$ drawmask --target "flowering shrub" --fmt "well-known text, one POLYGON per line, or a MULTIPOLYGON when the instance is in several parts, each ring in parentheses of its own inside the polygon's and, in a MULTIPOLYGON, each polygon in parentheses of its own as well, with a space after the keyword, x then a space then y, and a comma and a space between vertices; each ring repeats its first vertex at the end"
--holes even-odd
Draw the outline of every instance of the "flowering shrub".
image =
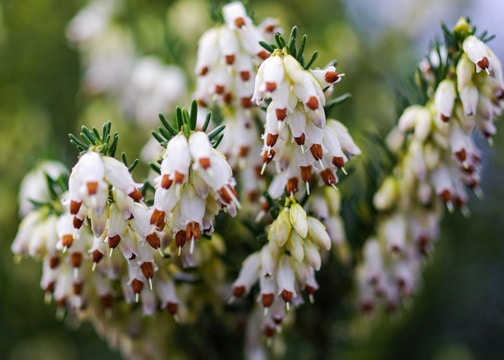
MULTIPOLYGON (((71 172, 58 162, 45 162, 27 175, 21 187, 20 204, 21 225, 11 248, 15 254, 38 258, 44 263, 41 284, 48 301, 56 301, 59 315, 90 321, 101 335, 130 358, 163 358, 181 353, 172 335, 184 324, 197 322, 210 307, 214 313, 236 320, 246 313, 245 350, 248 358, 266 358, 266 345, 281 342, 280 331, 294 323, 295 310, 305 302, 315 303, 319 287, 332 285, 317 282, 317 273, 326 262, 339 262, 350 268, 355 278, 356 302, 364 313, 371 313, 381 304, 393 312, 419 289, 423 259, 433 251, 444 209, 468 212, 467 188, 480 193, 480 153, 471 136, 475 130, 490 139, 495 133, 494 119, 502 112, 504 88, 501 63, 487 45, 487 34, 478 37, 469 21, 462 18, 451 31, 444 27, 444 42, 420 62, 415 78, 421 100, 406 107, 385 142, 395 161, 394 169, 385 176, 372 200, 377 212, 372 233, 362 246, 348 246, 340 210, 342 205, 339 180, 352 177, 352 163, 358 162, 361 150, 344 124, 328 115, 331 110, 349 97, 337 89, 343 78, 333 62, 323 68, 313 68, 318 53, 305 57, 306 35, 298 39, 298 27, 293 27, 287 39, 273 18, 256 26, 240 2, 224 5, 221 24, 205 32, 200 39, 195 68, 196 85, 190 109, 176 107, 172 121, 160 114, 160 124, 142 153, 152 170, 140 183, 131 175, 139 160, 128 163, 125 153, 116 159, 119 137, 106 122, 101 131, 83 126, 80 136, 70 135, 70 140, 81 153, 71 172), (232 262, 241 263, 240 269, 233 268, 232 262)), ((67 35, 84 55, 86 90, 115 98, 125 115, 141 122, 152 121, 153 114, 169 110, 185 91, 185 80, 152 58, 138 59, 129 38, 113 27, 110 18, 118 5, 113 1, 90 3, 69 25, 67 35), (111 49, 103 42, 102 33, 123 39, 112 43, 120 49, 111 49)))

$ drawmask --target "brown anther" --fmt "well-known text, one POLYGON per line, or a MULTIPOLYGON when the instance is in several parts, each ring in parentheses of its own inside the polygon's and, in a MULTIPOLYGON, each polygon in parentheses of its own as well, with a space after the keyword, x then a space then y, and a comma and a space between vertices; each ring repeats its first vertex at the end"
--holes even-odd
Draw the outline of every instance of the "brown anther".
POLYGON ((239 149, 239 157, 245 157, 249 154, 250 150, 250 147, 246 146, 240 146, 239 149))
POLYGON ((261 210, 266 211, 270 210, 269 209, 269 204, 267 200, 264 200, 261 204, 261 210))
POLYGON ((266 145, 270 147, 273 147, 276 143, 277 140, 279 136, 279 134, 272 134, 268 133, 266 137, 266 145))
POLYGON ((113 303, 113 298, 112 294, 108 293, 109 294, 102 295, 100 298, 101 303, 104 309, 109 309, 112 307, 113 303))
POLYGON ((425 256, 427 256, 429 251, 430 240, 428 236, 422 235, 421 235, 418 240, 418 249, 421 254, 425 256))
POLYGON ((450 116, 447 116, 443 114, 440 115, 442 121, 444 122, 448 122, 450 118, 450 116))
POLYGON ((59 308, 64 308, 66 305, 66 300, 67 300, 65 296, 61 297, 63 298, 56 299, 56 303, 59 308))
POLYGON ((306 106, 312 110, 314 110, 318 109, 319 105, 319 102, 317 97, 315 96, 311 96, 307 102, 306 101, 306 106))
POLYGON ((185 175, 180 173, 176 171, 175 174, 174 179, 176 184, 182 184, 184 180, 185 176, 185 175))
POLYGON ((229 55, 226 55, 225 58, 226 64, 231 65, 235 62, 235 55, 233 54, 229 55))
POLYGON ((264 328, 264 332, 265 336, 270 338, 274 336, 276 333, 276 327, 273 326, 268 324, 264 328))
POLYGON ((252 107, 252 101, 250 97, 244 97, 240 99, 241 105, 243 108, 248 109, 252 107))
POLYGON ((230 92, 223 94, 223 99, 224 103, 228 104, 228 105, 232 103, 233 97, 232 93, 230 92))
POLYGON ((170 179, 168 174, 164 174, 162 177, 161 183, 161 187, 165 189, 169 189, 173 182, 174 181, 170 179))
POLYGON ((275 110, 277 120, 279 121, 283 121, 286 118, 287 114, 287 109, 285 108, 281 109, 277 108, 275 110))
POLYGON ((70 261, 71 263, 74 268, 79 268, 81 265, 83 256, 81 252, 74 252, 71 254, 70 261))
POLYGON ((79 295, 82 294, 83 287, 83 283, 82 282, 72 283, 73 292, 75 295, 79 295))
POLYGON ((160 240, 156 233, 153 232, 146 236, 146 240, 152 248, 156 249, 160 248, 161 244, 160 245, 160 240))
POLYGON ((245 24, 245 19, 242 17, 237 17, 234 21, 234 22, 236 26, 236 27, 240 28, 244 26, 245 24))
POLYGON ((44 289, 45 292, 48 293, 53 293, 55 289, 56 283, 55 281, 52 281, 48 283, 44 289))
POLYGON ((469 174, 473 174, 476 169, 476 168, 473 164, 469 164, 466 166, 462 166, 461 169, 464 173, 469 174))
POLYGON ((336 184, 337 182, 337 180, 334 174, 331 169, 327 168, 320 172, 320 175, 325 183, 327 185, 331 186, 336 184))
POLYGON ((245 82, 250 80, 250 71, 240 71, 239 76, 240 74, 240 78, 244 81, 245 81, 245 82))
POLYGON ((139 202, 143 197, 142 193, 138 190, 140 189, 135 188, 133 191, 128 194, 128 196, 132 198, 134 201, 139 202))
POLYGON ((294 178, 289 178, 286 185, 286 190, 288 194, 290 194, 297 193, 299 189, 298 186, 298 178, 296 177, 292 177, 294 178))
POLYGON ((200 98, 201 99, 197 99, 198 106, 201 107, 207 107, 208 104, 207 104, 205 100, 200 98))
POLYGON ((344 159, 345 158, 341 157, 334 156, 332 159, 332 164, 337 167, 339 168, 343 168, 345 163, 344 159))
POLYGON ((243 296, 246 292, 246 290, 245 286, 241 285, 242 286, 235 286, 233 289, 233 295, 235 298, 239 298, 243 296))
POLYGON ((450 202, 452 197, 450 190, 446 189, 440 193, 440 196, 445 203, 450 202))
POLYGON ((309 285, 305 285, 304 290, 308 295, 312 295, 314 294, 316 290, 315 287, 309 285))
POLYGON ((57 268, 60 263, 60 260, 58 256, 54 256, 50 258, 49 263, 50 268, 53 269, 57 268))
POLYGON ((327 71, 325 74, 324 78, 326 82, 331 84, 339 80, 340 77, 338 73, 334 71, 327 71))
POLYGON ((99 263, 102 259, 104 255, 102 252, 97 249, 92 252, 91 256, 93 263, 99 263))
POLYGON ((366 314, 370 314, 374 309, 374 303, 371 301, 363 301, 360 305, 360 309, 362 313, 366 314))
POLYGON ((259 192, 257 191, 250 191, 246 193, 246 196, 249 202, 250 201, 252 203, 256 202, 259 196, 259 192))
POLYGON ((136 279, 133 279, 131 283, 131 287, 134 293, 137 294, 141 293, 141 292, 143 289, 144 285, 143 281, 140 280, 135 278, 136 279))
POLYGON ((467 153, 465 149, 466 148, 462 148, 462 149, 456 152, 455 153, 455 154, 459 161, 464 162, 467 158, 467 153))
POLYGON ((272 293, 268 294, 262 294, 261 301, 262 301, 262 305, 267 308, 268 307, 269 307, 273 304, 274 298, 274 294, 272 293))
POLYGON ((281 325, 281 322, 282 324, 284 318, 283 317, 280 313, 276 314, 272 316, 273 322, 277 325, 281 325))
POLYGON ((154 270, 153 263, 151 262, 143 262, 140 266, 142 272, 144 276, 148 279, 152 279, 154 276, 154 270))
POLYGON ((272 33, 274 32, 276 27, 275 24, 271 24, 267 26, 264 30, 265 32, 272 33))
POLYGON ((71 247, 72 244, 74 239, 72 235, 68 234, 66 234, 62 236, 62 244, 63 246, 68 248, 71 247))
POLYGON ((483 57, 480 61, 477 62, 477 64, 481 69, 486 70, 489 66, 489 59, 487 57, 483 57))
POLYGON ((462 197, 456 196, 453 201, 456 208, 460 209, 465 205, 465 201, 461 198, 462 197))
POLYGON ((293 296, 293 292, 292 292, 288 290, 284 289, 283 291, 282 289, 281 295, 283 299, 286 303, 290 303, 292 300, 293 296))
POLYGON ((265 85, 266 91, 271 92, 275 91, 277 87, 277 86, 276 82, 266 82, 265 85))
POLYGON ((200 71, 199 75, 202 76, 206 75, 209 71, 209 67, 208 66, 204 66, 200 71))
POLYGON ((225 90, 225 87, 222 85, 215 85, 214 93, 215 92, 217 94, 223 94, 225 90))
POLYGON ((253 171, 254 169, 254 173, 257 178, 261 178, 262 174, 261 176, 262 166, 258 165, 256 165, 255 167, 254 165, 253 171))
POLYGON ((303 133, 299 136, 294 138, 295 142, 300 146, 305 144, 305 137, 306 139, 305 133, 303 133))
POLYGON ((116 235, 108 237, 108 244, 109 248, 114 249, 117 247, 121 239, 120 235, 118 234, 116 234, 116 235))
POLYGON ((74 216, 73 219, 73 227, 76 229, 80 229, 84 222, 84 219, 82 219, 76 216, 74 216))
POLYGON ((82 204, 82 201, 78 202, 73 200, 71 200, 70 205, 70 212, 72 215, 76 215, 79 211, 82 204))
POLYGON ((271 162, 271 161, 276 154, 276 152, 274 149, 270 149, 269 153, 267 150, 263 152, 262 157, 262 161, 263 163, 267 163, 271 162))
POLYGON ((186 225, 186 241, 190 241, 193 237, 195 240, 199 240, 201 236, 201 232, 200 228, 199 223, 195 222, 191 222, 186 225))
POLYGON ((320 144, 314 144, 310 147, 310 151, 314 159, 317 161, 321 159, 322 159, 323 155, 322 145, 320 144))
POLYGON ((263 60, 267 59, 268 58, 270 54, 265 50, 263 50, 258 53, 257 52, 257 56, 263 60))
POLYGON ((181 230, 177 232, 175 236, 175 243, 177 247, 183 247, 186 241, 186 232, 183 230, 181 230))
POLYGON ((171 315, 175 315, 177 313, 178 309, 178 303, 168 301, 165 307, 165 308, 171 315))
POLYGON ((474 189, 473 190, 479 186, 479 181, 474 178, 470 178, 472 179, 467 180, 466 184, 470 189, 474 189))
POLYGON ((199 164, 202 168, 206 170, 207 169, 211 166, 211 163, 210 158, 206 157, 203 157, 198 160, 199 164))
POLYGON ((301 173, 301 177, 304 182, 311 182, 312 178, 312 166, 310 165, 306 165, 308 166, 300 166, 301 173))
POLYGON ((154 209, 150 219, 150 223, 151 225, 155 225, 158 230, 162 230, 165 224, 165 220, 166 212, 162 210, 154 209))
POLYGON ((99 183, 95 181, 91 181, 86 183, 87 189, 89 195, 95 195, 97 192, 99 183))

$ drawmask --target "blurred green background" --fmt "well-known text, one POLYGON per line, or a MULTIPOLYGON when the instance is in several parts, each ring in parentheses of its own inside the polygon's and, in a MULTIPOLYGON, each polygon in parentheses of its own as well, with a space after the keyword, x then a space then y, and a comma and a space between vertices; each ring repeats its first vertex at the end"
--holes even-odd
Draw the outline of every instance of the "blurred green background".
MULTIPOLYGON (((28 258, 15 265, 10 247, 18 226, 17 201, 19 184, 25 173, 42 157, 61 159, 71 167, 78 153, 67 142, 69 132, 76 132, 83 123, 100 124, 109 119, 121 133, 120 150, 127 149, 130 158, 136 157, 148 134, 137 136, 138 125, 121 121, 120 115, 106 99, 87 97, 80 89, 81 69, 78 52, 69 46, 64 34, 67 23, 86 2, 82 0, 0 0, 0 351, 2 359, 119 359, 119 354, 98 337, 89 324, 79 325, 55 320, 55 305, 46 306, 43 301, 43 292, 39 287, 41 264, 28 258)), ((340 304, 348 303, 348 299, 323 299, 314 307, 304 306, 298 317, 326 322, 324 334, 309 334, 305 331, 289 330, 286 358, 369 359, 502 359, 504 355, 504 255, 504 214, 502 205, 504 196, 504 135, 497 123, 499 131, 492 147, 477 138, 484 151, 483 200, 471 199, 472 217, 466 218, 459 214, 450 215, 443 221, 442 236, 426 269, 422 289, 411 304, 398 316, 348 321, 348 315, 341 316, 340 304)), ((499 0, 471 1, 426 1, 390 0, 377 2, 369 0, 325 1, 256 1, 248 2, 258 22, 267 16, 279 17, 284 30, 295 24, 309 36, 308 51, 319 49, 320 57, 316 64, 322 67, 333 58, 340 60, 338 70, 347 74, 337 91, 352 93, 352 99, 337 111, 338 118, 347 124, 359 144, 366 141, 363 132, 370 131, 385 135, 397 118, 398 101, 396 96, 436 35, 440 35, 440 19, 451 26, 459 16, 470 15, 480 29, 486 28, 498 37, 489 45, 504 59, 504 28, 497 15, 503 6, 499 0)), ((204 8, 210 5, 204 1, 125 0, 128 16, 121 20, 123 25, 133 27, 141 55, 159 55, 165 62, 177 62, 192 76, 197 37, 212 21, 197 14, 185 14, 197 20, 188 23, 178 20, 177 11, 185 11, 188 1, 204 8), (173 38, 179 39, 169 48, 160 32, 171 28, 173 38)))

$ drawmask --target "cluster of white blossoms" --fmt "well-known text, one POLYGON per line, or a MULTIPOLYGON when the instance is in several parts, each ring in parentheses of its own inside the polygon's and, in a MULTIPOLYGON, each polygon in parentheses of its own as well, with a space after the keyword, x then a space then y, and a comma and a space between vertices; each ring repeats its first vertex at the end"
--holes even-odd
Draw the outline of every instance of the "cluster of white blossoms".
POLYGON ((467 214, 467 188, 480 194, 480 152, 473 140, 473 129, 489 139, 495 132, 494 120, 504 106, 504 81, 500 61, 482 40, 473 35, 470 25, 462 18, 454 28, 453 38, 462 37, 462 41, 453 48, 439 48, 420 64, 420 75, 426 82, 428 99, 425 105, 413 105, 405 109, 388 139, 389 148, 397 154, 399 161, 394 173, 386 178, 374 198, 374 206, 381 212, 375 235, 366 242, 363 252, 364 261, 358 272, 358 284, 361 308, 365 311, 370 311, 382 302, 388 309, 395 309, 419 287, 422 259, 432 251, 434 241, 438 237, 440 220, 443 214, 443 203, 451 211, 458 209, 467 214), (447 69, 444 78, 439 78, 441 69, 447 69))
POLYGON ((274 50, 270 57, 260 65, 256 81, 253 99, 258 105, 267 100, 266 120, 263 138, 262 160, 263 164, 262 173, 271 161, 275 162, 277 175, 273 179, 268 191, 273 198, 279 198, 283 193, 294 194, 301 190, 302 194, 310 192, 310 184, 315 172, 325 184, 333 186, 338 182, 337 170, 345 171, 344 164, 353 156, 360 154, 360 150, 354 143, 345 126, 336 120, 326 119, 324 108, 326 98, 333 93, 333 85, 342 79, 332 64, 324 69, 306 70, 286 48, 274 50))
POLYGON ((151 125, 157 123, 157 114, 168 110, 184 97, 187 89, 186 78, 179 66, 165 65, 157 58, 150 56, 140 56, 137 51, 131 31, 114 19, 124 10, 123 0, 93 0, 85 7, 79 11, 69 24, 66 32, 68 40, 79 49, 82 65, 84 69, 84 90, 91 95, 106 94, 117 102, 119 107, 126 117, 139 123, 151 125))

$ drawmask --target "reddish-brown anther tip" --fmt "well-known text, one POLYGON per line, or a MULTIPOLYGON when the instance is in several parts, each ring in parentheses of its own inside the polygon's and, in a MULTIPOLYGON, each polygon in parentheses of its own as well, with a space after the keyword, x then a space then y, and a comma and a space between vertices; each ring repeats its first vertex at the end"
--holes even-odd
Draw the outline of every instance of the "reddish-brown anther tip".
POLYGON ((79 295, 82 294, 83 287, 83 283, 81 282, 75 282, 72 284, 73 292, 75 295, 79 295))
POLYGON ((263 163, 267 163, 271 162, 276 153, 277 152, 273 149, 270 149, 270 151, 264 151, 262 155, 262 161, 263 163))
POLYGON ((327 71, 325 74, 324 78, 327 83, 331 83, 331 84, 339 80, 339 78, 340 78, 338 73, 334 71, 327 71))
POLYGON ((244 81, 249 81, 250 79, 250 71, 241 71, 239 74, 241 79, 244 81))
POLYGON ((146 240, 152 248, 156 249, 160 248, 160 240, 157 235, 156 233, 149 233, 151 234, 147 235, 146 240))
POLYGON ((489 66, 489 59, 487 57, 483 57, 480 61, 477 62, 477 64, 481 69, 486 70, 489 66))
POLYGON ((116 235, 108 237, 108 244, 109 248, 113 249, 117 247, 121 239, 120 235, 116 234, 116 235))
POLYGON ((274 294, 272 293, 268 294, 262 294, 261 298, 262 304, 265 307, 269 307, 273 304, 274 298, 274 294))
POLYGON ((60 263, 60 260, 58 256, 52 256, 49 261, 49 265, 51 269, 54 269, 58 267, 60 263))
POLYGON ((322 145, 320 144, 314 144, 310 147, 310 151, 314 159, 317 161, 321 159, 322 159, 323 155, 322 145))
POLYGON ((80 229, 83 224, 84 220, 76 216, 74 216, 73 219, 73 227, 76 229, 80 229))
POLYGON ((244 26, 245 24, 245 19, 242 17, 237 17, 234 21, 234 22, 236 26, 236 27, 240 28, 244 26))
POLYGON ((237 298, 239 298, 243 296, 246 292, 246 290, 245 286, 241 285, 242 286, 235 286, 233 289, 233 296, 237 298))
POLYGON ((337 180, 334 174, 331 169, 327 168, 320 172, 320 175, 325 183, 327 185, 331 186, 336 184, 337 182, 337 180))
POLYGON ((241 146, 239 149, 239 156, 241 157, 245 157, 249 154, 250 150, 250 147, 246 146, 241 146))
POLYGON ((72 244, 74 239, 72 235, 68 234, 66 234, 62 236, 62 244, 63 246, 68 248, 71 247, 72 244))
POLYGON ((342 157, 338 157, 334 156, 332 159, 332 164, 337 167, 339 168, 343 168, 345 163, 344 158, 342 157))
POLYGON ((183 247, 186 241, 186 232, 183 230, 181 230, 177 232, 175 236, 175 243, 177 247, 183 247))
POLYGON ((300 166, 301 176, 303 181, 306 182, 311 182, 312 178, 312 166, 310 165, 306 165, 308 166, 300 166))
POLYGON ((275 108, 276 117, 278 121, 282 121, 286 118, 287 114, 287 109, 285 108, 281 109, 277 108, 276 110, 275 108))
POLYGON ((151 262, 145 262, 140 265, 140 267, 142 272, 144 276, 148 279, 152 279, 154 276, 154 270, 153 263, 151 262))
POLYGON ((79 211, 82 204, 82 201, 78 202, 78 201, 71 200, 70 203, 70 212, 72 215, 76 215, 79 211))
POLYGON ((224 103, 228 104, 228 105, 232 103, 233 98, 233 94, 230 92, 223 94, 223 99, 224 103))
POLYGON ((449 116, 442 114, 441 113, 440 117, 443 122, 448 122, 450 120, 450 116, 449 116))
POLYGON ((166 307, 165 307, 168 312, 172 315, 175 315, 178 311, 178 303, 172 302, 168 301, 170 302, 167 302, 166 307))
POLYGON ((286 303, 290 303, 292 300, 293 296, 293 292, 289 291, 285 289, 283 291, 282 289, 281 295, 283 299, 286 303))
POLYGON ((299 136, 294 138, 295 142, 299 145, 300 145, 300 146, 305 144, 305 141, 306 137, 304 133, 303 133, 299 136))
POLYGON ((316 96, 311 96, 307 102, 306 101, 306 106, 312 110, 314 110, 318 109, 319 106, 319 102, 316 96))
POLYGON ((143 289, 144 285, 143 281, 139 280, 135 278, 136 279, 133 279, 131 283, 131 287, 134 293, 137 294, 141 293, 141 292, 143 289))
POLYGON ((201 107, 207 107, 207 104, 205 100, 200 98, 201 99, 197 99, 198 106, 201 107))
POLYGON ((286 185, 286 190, 288 194, 290 194, 297 193, 299 189, 298 186, 298 181, 299 181, 297 177, 292 177, 294 178, 289 178, 286 185))
POLYGON ((270 338, 274 336, 276 333, 276 327, 273 326, 269 324, 267 324, 264 328, 264 332, 265 336, 270 338))
POLYGON ((209 71, 209 67, 208 66, 204 66, 200 71, 199 75, 202 76, 206 75, 209 71))
POLYGON ((464 162, 467 158, 467 153, 465 149, 466 148, 462 148, 462 149, 456 152, 455 153, 455 154, 459 161, 464 162))
POLYGON ((241 105, 243 108, 248 109, 252 107, 252 101, 250 97, 244 97, 240 99, 241 105))
POLYGON ((314 294, 316 290, 313 286, 307 285, 305 285, 304 290, 308 295, 312 295, 314 294))
POLYGON ((78 268, 81 266, 82 262, 83 254, 80 252, 73 252, 70 257, 70 261, 72 265, 74 268, 78 268))
POLYGON ((225 87, 222 85, 215 85, 214 93, 215 92, 217 94, 223 94, 225 90, 225 87))
POLYGON ((56 282, 54 281, 50 281, 52 282, 49 282, 43 290, 47 293, 53 293, 56 285, 56 282))
POLYGON ((265 50, 260 51, 257 55, 257 56, 263 60, 267 59, 268 58, 270 54, 265 50))
POLYGON ((98 187, 98 182, 95 181, 91 181, 86 183, 87 189, 89 195, 95 195, 97 193, 98 187))
POLYGON ((175 183, 178 184, 182 184, 184 180, 185 176, 185 175, 180 173, 176 171, 175 174, 175 183))
POLYGON ((113 303, 113 298, 112 294, 108 293, 109 294, 102 295, 100 298, 101 303, 104 309, 109 309, 112 307, 113 303))
POLYGON ((440 196, 444 202, 450 202, 452 197, 451 193, 447 188, 440 193, 440 196))
POLYGON ((133 191, 128 194, 134 201, 139 202, 143 197, 142 193, 138 190, 140 189, 135 188, 133 191))
POLYGON ((104 254, 100 251, 97 249, 92 252, 91 256, 93 263, 99 263, 102 259, 104 256, 104 254))
POLYGON ((160 230, 164 227, 165 223, 165 215, 166 215, 165 211, 156 209, 154 209, 150 219, 150 223, 151 225, 155 225, 158 230, 160 230))
POLYGON ((169 189, 173 182, 166 173, 162 177, 161 183, 161 187, 165 189, 169 189))
POLYGON ((233 54, 229 55, 226 55, 225 58, 226 64, 231 65, 235 62, 235 55, 233 54))
POLYGON ((279 134, 272 134, 268 133, 266 136, 266 145, 270 147, 273 147, 276 143, 277 140, 279 136, 279 134))
POLYGON ((266 82, 265 85, 266 91, 270 92, 274 92, 276 89, 277 88, 277 84, 274 82, 266 82))
POLYGON ((203 157, 198 160, 199 164, 202 168, 206 170, 207 169, 211 166, 211 163, 210 158, 206 157, 203 157))
POLYGON ((374 303, 370 301, 365 301, 360 304, 360 308, 361 312, 365 314, 369 314, 373 312, 374 308, 374 303))

